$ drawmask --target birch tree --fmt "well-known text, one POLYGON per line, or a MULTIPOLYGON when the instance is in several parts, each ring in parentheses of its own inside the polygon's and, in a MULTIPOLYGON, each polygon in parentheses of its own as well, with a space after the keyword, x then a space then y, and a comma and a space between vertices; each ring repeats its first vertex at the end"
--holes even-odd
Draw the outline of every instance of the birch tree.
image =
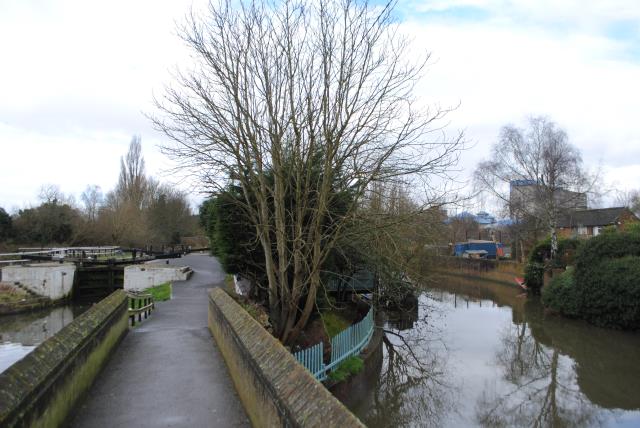
POLYGON ((580 207, 586 208, 586 195, 593 187, 596 178, 590 176, 584 167, 579 149, 569 142, 567 133, 546 117, 531 117, 528 122, 528 129, 523 129, 510 125, 502 128, 499 140, 493 147, 491 160, 481 162, 475 172, 475 182, 479 189, 489 192, 507 205, 512 218, 519 222, 533 219, 545 229, 551 237, 551 257, 554 258, 558 250, 557 221, 562 213, 580 207))
POLYGON ((280 2, 223 0, 210 4, 204 14, 191 13, 178 31, 191 52, 196 65, 177 72, 173 83, 167 87, 164 96, 156 100, 158 110, 151 120, 172 140, 163 149, 184 171, 188 171, 209 191, 221 190, 231 178, 244 195, 239 202, 264 249, 271 322, 277 335, 285 344, 294 340, 311 316, 321 281, 321 268, 326 258, 357 212, 373 183, 411 182, 413 188, 434 197, 436 184, 455 163, 462 143, 460 134, 450 139, 443 133, 440 121, 448 110, 419 108, 414 90, 429 55, 416 56, 392 18, 393 3, 373 6, 361 1, 341 0, 320 1, 286 0, 280 2), (349 206, 335 216, 333 208, 343 192, 349 192, 349 206))

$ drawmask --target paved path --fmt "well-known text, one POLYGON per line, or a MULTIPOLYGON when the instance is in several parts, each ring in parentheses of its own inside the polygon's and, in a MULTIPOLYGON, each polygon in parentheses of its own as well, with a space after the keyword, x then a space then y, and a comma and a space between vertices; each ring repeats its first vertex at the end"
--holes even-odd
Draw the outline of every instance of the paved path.
POLYGON ((71 427, 240 427, 249 426, 249 422, 236 393, 224 362, 207 328, 207 288, 222 284, 224 275, 217 260, 206 255, 192 254, 180 259, 173 259, 170 264, 191 266, 195 272, 189 281, 178 281, 173 284, 173 300, 159 303, 151 316, 129 332, 111 358, 70 421, 71 427))

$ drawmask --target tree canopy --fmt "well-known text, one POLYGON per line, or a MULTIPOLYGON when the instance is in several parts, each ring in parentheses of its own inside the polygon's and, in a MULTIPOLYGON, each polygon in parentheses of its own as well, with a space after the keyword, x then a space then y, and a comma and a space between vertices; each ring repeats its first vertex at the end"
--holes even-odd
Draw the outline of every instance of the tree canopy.
POLYGON ((393 3, 376 6, 360 1, 315 2, 303 0, 241 2, 223 1, 210 3, 206 14, 192 14, 179 31, 197 63, 190 69, 183 69, 161 99, 157 100, 158 113, 153 117, 156 127, 174 141, 163 150, 213 193, 223 189, 231 178, 243 197, 234 199, 245 215, 262 248, 269 295, 269 311, 274 330, 284 343, 297 336, 310 317, 321 282, 322 267, 370 194, 373 184, 412 184, 416 192, 421 189, 425 200, 439 196, 435 184, 455 164, 462 141, 460 135, 447 139, 438 122, 448 111, 421 108, 413 92, 429 56, 409 53, 409 43, 393 23, 393 3), (336 209, 347 193, 351 196, 343 210, 336 209))

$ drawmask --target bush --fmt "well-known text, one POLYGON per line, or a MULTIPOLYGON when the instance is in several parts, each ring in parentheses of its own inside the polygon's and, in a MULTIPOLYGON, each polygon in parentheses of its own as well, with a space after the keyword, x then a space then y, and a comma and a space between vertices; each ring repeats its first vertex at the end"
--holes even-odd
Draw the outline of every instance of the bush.
POLYGON ((640 256, 628 256, 620 258, 603 260, 594 267, 589 265, 587 277, 584 271, 576 278, 583 278, 577 283, 580 296, 580 316, 599 326, 612 327, 627 329, 640 329, 640 256))
POLYGON ((542 303, 546 306, 564 315, 571 317, 580 317, 580 297, 575 282, 573 269, 569 269, 559 275, 553 277, 549 285, 542 290, 542 303))
POLYGON ((525 267, 525 282, 529 288, 536 292, 542 288, 544 279, 544 273, 546 268, 564 268, 573 264, 577 250, 581 247, 582 241, 575 238, 560 238, 558 241, 558 249, 556 257, 552 260, 549 260, 551 252, 551 239, 547 238, 536 245, 530 252, 527 265, 525 267))
POLYGON ((575 270, 572 274, 570 271, 556 277, 543 292, 542 300, 545 305, 565 315, 579 317, 599 326, 627 329, 640 329, 640 235, 634 231, 628 232, 609 231, 588 240, 577 249, 575 270))
POLYGON ((581 285, 587 281, 601 270, 599 264, 606 259, 613 259, 628 256, 640 256, 640 234, 619 232, 611 232, 599 235, 588 240, 578 251, 576 257, 576 281, 581 285))
POLYGON ((536 292, 542 288, 544 277, 545 268, 543 263, 529 261, 525 267, 524 272, 524 277, 527 287, 531 289, 536 292))

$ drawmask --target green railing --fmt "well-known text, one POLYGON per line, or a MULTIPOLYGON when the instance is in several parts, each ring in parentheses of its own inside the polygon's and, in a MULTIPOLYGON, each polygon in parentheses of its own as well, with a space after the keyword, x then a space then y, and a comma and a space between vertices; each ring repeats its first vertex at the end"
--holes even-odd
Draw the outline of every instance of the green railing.
POLYGON ((142 322, 143 316, 145 320, 150 315, 152 310, 155 309, 155 303, 152 295, 147 293, 127 292, 129 303, 128 310, 131 326, 135 326, 136 322, 136 317, 138 318, 138 322, 142 322))
POLYGON ((325 364, 323 360, 323 341, 311 347, 294 353, 294 357, 314 375, 319 380, 325 380, 329 372, 343 361, 351 356, 359 354, 362 350, 369 342, 373 334, 374 326, 374 312, 372 307, 367 314, 362 320, 331 338, 331 360, 329 364, 325 364))

